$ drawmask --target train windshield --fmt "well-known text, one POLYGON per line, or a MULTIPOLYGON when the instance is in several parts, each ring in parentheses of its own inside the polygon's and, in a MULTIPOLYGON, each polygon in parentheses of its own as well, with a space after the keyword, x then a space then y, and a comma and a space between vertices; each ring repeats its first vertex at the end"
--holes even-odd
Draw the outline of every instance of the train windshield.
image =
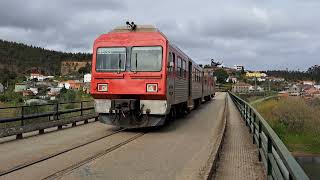
POLYGON ((131 70, 134 71, 159 71, 161 70, 162 58, 162 47, 158 46, 152 46, 148 47, 132 47, 131 56, 131 70))
POLYGON ((126 56, 126 48, 124 47, 117 47, 115 48, 99 48, 97 49, 96 68, 97 71, 107 71, 111 72, 116 71, 123 71, 125 70, 126 56))

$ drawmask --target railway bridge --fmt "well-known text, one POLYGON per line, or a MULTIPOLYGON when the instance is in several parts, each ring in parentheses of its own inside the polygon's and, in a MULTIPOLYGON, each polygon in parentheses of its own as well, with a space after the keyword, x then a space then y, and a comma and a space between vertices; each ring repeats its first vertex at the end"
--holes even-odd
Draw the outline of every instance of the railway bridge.
POLYGON ((96 122, 96 116, 93 112, 93 107, 87 102, 68 104, 53 104, 30 109, 26 107, 13 108, 9 110, 19 112, 19 117, 1 117, 0 142, 0 179, 300 179, 308 179, 304 172, 278 137, 261 116, 247 103, 233 94, 217 93, 216 97, 211 101, 204 104, 185 117, 177 119, 166 126, 158 129, 133 131, 117 128, 96 122))

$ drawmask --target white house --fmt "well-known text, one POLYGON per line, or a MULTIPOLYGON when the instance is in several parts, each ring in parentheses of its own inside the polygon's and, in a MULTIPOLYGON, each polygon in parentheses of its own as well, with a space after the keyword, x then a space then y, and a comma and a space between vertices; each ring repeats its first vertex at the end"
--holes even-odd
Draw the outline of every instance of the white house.
POLYGON ((84 77, 84 83, 88 83, 91 82, 91 74, 85 74, 84 77))
POLYGON ((226 82, 231 83, 237 83, 238 81, 236 77, 233 77, 229 76, 226 80, 226 82))
POLYGON ((244 65, 234 65, 234 69, 238 70, 236 71, 242 71, 240 70, 244 69, 244 65))
POLYGON ((302 81, 303 85, 313 85, 311 86, 315 85, 315 81, 303 81, 303 83, 302 81))
POLYGON ((58 87, 57 85, 58 88, 63 88, 70 89, 70 83, 66 82, 62 82, 58 83, 58 87))
POLYGON ((28 90, 32 91, 33 94, 36 95, 38 94, 38 88, 34 87, 30 87, 28 90))
POLYGON ((46 79, 54 79, 54 76, 44 76, 43 74, 37 73, 31 73, 29 79, 32 80, 33 79, 37 79, 37 81, 44 81, 46 79))

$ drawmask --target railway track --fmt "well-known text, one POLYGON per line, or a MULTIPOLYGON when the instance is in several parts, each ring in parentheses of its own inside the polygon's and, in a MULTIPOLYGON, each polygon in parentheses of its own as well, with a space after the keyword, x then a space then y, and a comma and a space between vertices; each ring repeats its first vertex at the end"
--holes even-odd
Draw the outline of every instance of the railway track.
POLYGON ((2 171, 0 171, 0 176, 6 175, 14 172, 25 168, 33 165, 50 159, 66 153, 71 151, 77 149, 95 142, 111 136, 117 134, 126 130, 126 129, 123 128, 118 130, 101 137, 95 139, 84 143, 76 146, 74 146, 65 150, 42 157, 36 160, 31 161, 20 164, 12 168, 2 171))
POLYGON ((92 156, 85 159, 70 166, 64 169, 54 173, 42 179, 44 180, 48 180, 55 179, 71 172, 75 169, 80 167, 97 159, 115 150, 120 148, 125 145, 137 139, 147 133, 138 133, 138 134, 122 142, 107 149, 101 151, 92 156))

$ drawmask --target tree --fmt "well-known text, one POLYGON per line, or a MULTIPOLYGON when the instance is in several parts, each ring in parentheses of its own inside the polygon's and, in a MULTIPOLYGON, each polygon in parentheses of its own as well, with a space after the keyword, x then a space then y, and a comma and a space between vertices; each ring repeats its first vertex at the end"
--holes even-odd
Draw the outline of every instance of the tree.
POLYGON ((214 73, 214 76, 218 77, 217 78, 217 82, 220 83, 225 83, 227 78, 230 76, 228 74, 224 69, 220 68, 221 69, 217 69, 214 73))

